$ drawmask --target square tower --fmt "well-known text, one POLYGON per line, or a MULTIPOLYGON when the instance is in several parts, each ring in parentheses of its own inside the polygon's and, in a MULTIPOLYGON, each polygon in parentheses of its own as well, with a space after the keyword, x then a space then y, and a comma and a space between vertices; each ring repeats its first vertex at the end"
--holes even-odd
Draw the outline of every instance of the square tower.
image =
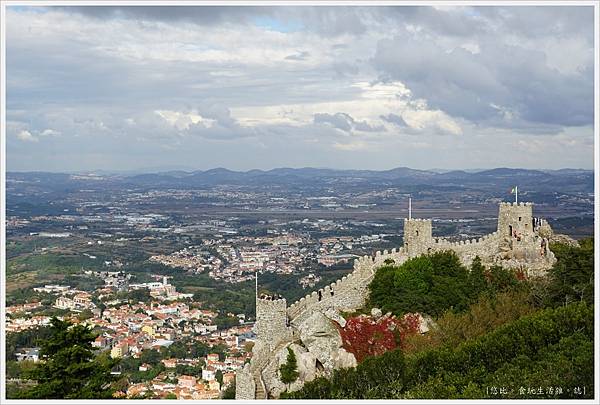
POLYGON ((427 253, 429 247, 433 244, 432 231, 432 223, 430 219, 404 219, 404 248, 409 255, 412 256, 419 255, 423 253, 427 253))
POLYGON ((516 203, 504 202, 499 205, 498 226, 498 234, 503 238, 509 237, 512 238, 520 238, 532 236, 534 234, 533 227, 533 219, 532 210, 533 204, 529 202, 523 203, 516 203))
POLYGON ((278 299, 269 297, 265 298, 256 297, 256 321, 254 327, 254 331, 257 336, 257 344, 264 345, 270 351, 274 349, 279 342, 287 338, 289 334, 287 323, 287 306, 285 298, 278 299))

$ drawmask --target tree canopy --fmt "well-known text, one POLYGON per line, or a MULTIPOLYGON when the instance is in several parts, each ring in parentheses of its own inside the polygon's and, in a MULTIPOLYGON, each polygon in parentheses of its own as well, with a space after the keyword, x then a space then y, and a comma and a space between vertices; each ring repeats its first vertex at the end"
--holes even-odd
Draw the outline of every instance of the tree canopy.
POLYGON ((523 272, 519 273, 499 267, 485 269, 477 257, 468 270, 452 252, 443 252, 411 259, 399 266, 386 265, 378 270, 370 286, 369 307, 375 306, 400 316, 410 312, 428 313, 436 319, 428 334, 409 336, 402 348, 389 351, 379 356, 368 357, 355 368, 334 371, 328 378, 320 377, 306 384, 299 391, 281 394, 283 398, 352 399, 370 398, 391 399, 459 398, 524 399, 594 398, 594 246, 592 238, 580 241, 580 247, 558 244, 550 246, 558 260, 545 277, 527 278, 523 272))
POLYGON ((385 312, 391 312, 399 316, 409 312, 418 312, 436 316, 440 315, 446 310, 451 308, 457 311, 463 311, 484 292, 495 292, 504 290, 514 285, 518 282, 513 273, 500 267, 494 267, 486 271, 481 264, 479 258, 475 258, 470 270, 461 264, 455 253, 449 251, 425 255, 411 259, 399 266, 385 266, 378 269, 369 287, 369 304, 374 307, 379 307, 385 312))
POLYGON ((336 370, 329 379, 321 377, 308 383, 299 391, 282 394, 284 398, 304 399, 427 398, 593 398, 594 381, 593 308, 583 301, 563 307, 546 309, 520 318, 479 337, 465 341, 457 346, 444 346, 406 356, 398 349, 376 357, 370 357, 353 369, 336 370), (495 397, 486 389, 493 386, 511 387, 513 391, 501 397, 495 397), (542 394, 519 393, 520 386, 527 388, 543 386, 544 390, 542 394), (565 388, 561 393, 545 391, 548 386, 565 388), (576 394, 573 388, 587 386, 585 394, 576 394))
POLYGON ((19 393, 19 398, 43 399, 74 399, 111 398, 113 391, 110 386, 114 378, 111 374, 111 370, 119 361, 111 359, 105 355, 95 356, 91 344, 96 336, 87 325, 74 325, 70 322, 52 318, 51 323, 51 336, 41 344, 40 353, 42 361, 26 374, 27 378, 37 381, 37 385, 19 393))
POLYGON ((580 246, 573 246, 562 244, 552 244, 551 249, 555 254, 557 258, 557 262, 549 272, 549 277, 548 294, 545 305, 550 306, 566 305, 571 302, 578 301, 583 301, 592 304, 594 296, 594 242, 593 237, 579 241, 580 246))
POLYGON ((299 375, 297 367, 297 361, 296 356, 293 350, 289 347, 287 347, 288 353, 286 360, 286 363, 280 366, 279 370, 280 372, 280 378, 283 383, 288 385, 292 383, 297 379, 299 375))

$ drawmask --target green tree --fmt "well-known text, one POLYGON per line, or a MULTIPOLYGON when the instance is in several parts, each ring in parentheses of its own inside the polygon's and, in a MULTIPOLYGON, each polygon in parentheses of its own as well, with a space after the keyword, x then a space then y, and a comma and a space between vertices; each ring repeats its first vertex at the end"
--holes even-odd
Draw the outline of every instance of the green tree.
POLYGON ((580 246, 576 247, 563 244, 552 244, 551 249, 555 254, 557 258, 557 262, 549 272, 550 280, 548 287, 548 294, 545 304, 552 306, 566 305, 575 301, 584 301, 590 304, 593 304, 594 286, 594 242, 593 238, 590 238, 579 241, 580 246))
POLYGON ((119 362, 105 355, 95 356, 91 344, 96 337, 89 327, 82 325, 74 325, 70 322, 52 318, 51 323, 52 336, 42 344, 40 351, 42 361, 33 369, 26 374, 27 378, 37 381, 37 385, 22 392, 19 396, 20 398, 43 399, 92 399, 111 398, 113 391, 111 384, 115 379, 111 374, 111 369, 119 362))
POLYGON ((141 363, 147 363, 151 365, 155 365, 159 364, 162 359, 162 357, 160 353, 156 350, 152 349, 148 350, 145 350, 141 352, 140 359, 141 363))
POLYGON ((225 316, 220 314, 220 315, 216 317, 213 321, 214 324, 217 325, 218 329, 226 329, 239 325, 239 320, 237 317, 225 316))
POLYGON ((235 381, 233 381, 224 391, 222 397, 222 399, 235 399, 236 390, 235 385, 235 381))
POLYGON ((379 307, 385 312, 389 311, 400 317, 408 312, 422 312, 437 317, 449 309, 458 312, 463 312, 483 293, 495 293, 499 291, 505 291, 518 285, 518 281, 513 272, 497 266, 486 272, 478 256, 474 259, 470 270, 462 265, 457 255, 453 252, 449 251, 424 255, 408 260, 399 266, 385 266, 378 269, 369 287, 369 306, 374 307, 379 307))
POLYGON ((179 359, 183 359, 187 357, 189 357, 189 355, 186 343, 182 341, 177 341, 172 344, 169 348, 168 352, 170 357, 176 358, 179 359))
POLYGON ((293 350, 289 347, 287 347, 288 353, 286 361, 283 365, 281 365, 279 369, 280 373, 280 378, 283 383, 288 385, 294 382, 298 378, 299 374, 297 368, 297 361, 296 356, 293 350))
POLYGON ((169 393, 165 396, 165 399, 177 399, 177 398, 176 394, 175 394, 171 392, 169 393))
POLYGON ((487 288, 487 283, 485 275, 485 268, 482 264, 479 256, 476 256, 473 260, 471 266, 469 277, 469 283, 471 291, 471 296, 476 295, 472 298, 477 298, 477 294, 487 288))
POLYGON ((86 308, 78 315, 78 319, 81 321, 83 321, 89 319, 93 317, 93 314, 91 310, 86 308))
POLYGON ((565 387, 587 387, 585 394, 578 394, 564 390, 561 394, 544 392, 540 395, 521 396, 518 389, 504 398, 594 398, 594 308, 582 301, 562 307, 550 308, 526 315, 481 335, 458 344, 452 341, 442 346, 403 357, 398 349, 364 361, 354 369, 335 370, 329 378, 318 378, 304 385, 300 391, 282 394, 282 398, 352 399, 371 398, 397 398, 401 399, 422 398, 500 398, 489 395, 486 388, 493 386, 518 387, 560 386, 565 387))

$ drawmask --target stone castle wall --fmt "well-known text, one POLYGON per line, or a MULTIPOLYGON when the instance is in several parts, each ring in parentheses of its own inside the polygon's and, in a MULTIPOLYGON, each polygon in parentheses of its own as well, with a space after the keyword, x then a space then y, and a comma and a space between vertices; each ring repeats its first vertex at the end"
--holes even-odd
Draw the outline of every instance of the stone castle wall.
POLYGON ((266 339, 261 339, 257 340, 256 345, 258 345, 257 350, 264 350, 271 351, 282 341, 288 339, 291 335, 291 331, 288 325, 286 310, 288 309, 285 298, 272 300, 268 299, 257 298, 256 303, 256 322, 254 328, 256 335, 266 337, 266 339))
POLYGON ((516 232, 521 235, 530 235, 534 233, 533 225, 532 204, 530 203, 501 203, 499 207, 498 224, 497 232, 502 236, 511 236, 516 232), (511 229, 513 232, 509 232, 511 229))
POLYGON ((287 313, 291 323, 295 325, 299 324, 315 310, 324 310, 332 309, 339 312, 353 311, 363 306, 368 293, 367 289, 374 273, 373 260, 367 257, 357 260, 355 263, 354 271, 333 283, 304 297, 297 301, 289 307, 287 313))
POLYGON ((404 248, 409 256, 414 256, 422 254, 426 252, 432 240, 432 223, 430 219, 404 219, 404 248))
MULTIPOLYGON (((501 203, 499 208, 498 225, 497 231, 479 238, 455 242, 433 237, 431 220, 415 219, 406 219, 404 223, 404 246, 397 249, 377 251, 374 257, 365 256, 355 260, 353 271, 335 282, 309 294, 287 307, 285 299, 273 300, 257 299, 257 318, 255 329, 257 336, 250 369, 254 376, 254 387, 262 380, 262 372, 275 350, 297 339, 297 326, 309 318, 314 312, 329 313, 352 312, 364 306, 368 296, 368 287, 377 269, 391 260, 394 265, 399 265, 411 258, 423 254, 444 251, 454 251, 463 265, 470 266, 475 257, 480 257, 484 266, 500 265, 508 268, 527 269, 534 275, 541 274, 552 266, 556 260, 553 253, 548 249, 548 239, 545 233, 553 233, 546 221, 539 221, 535 229, 531 203, 501 203)), ((241 386, 242 391, 246 393, 251 390, 246 386, 241 386)))

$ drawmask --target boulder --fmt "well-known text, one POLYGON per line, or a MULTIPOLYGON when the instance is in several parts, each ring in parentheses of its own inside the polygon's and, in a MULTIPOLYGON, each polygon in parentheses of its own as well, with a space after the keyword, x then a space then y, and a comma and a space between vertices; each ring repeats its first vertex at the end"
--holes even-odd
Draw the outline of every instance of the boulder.
POLYGON ((376 320, 380 318, 383 314, 381 309, 377 308, 372 308, 371 311, 371 316, 376 320))
POLYGON ((542 221, 542 224, 537 228, 537 232, 540 237, 550 239, 554 236, 554 234, 553 230, 547 221, 542 221))
POLYGON ((329 307, 324 313, 325 316, 331 320, 336 322, 343 328, 346 324, 346 320, 332 307, 329 307))
POLYGON ((270 362, 262 371, 262 377, 268 392, 273 397, 277 398, 283 391, 288 390, 292 391, 300 389, 307 380, 303 380, 308 376, 314 378, 316 366, 316 360, 311 368, 310 363, 310 357, 307 357, 307 350, 303 347, 297 344, 292 343, 279 348, 272 357, 270 362), (279 371, 280 367, 287 362, 288 350, 289 346, 296 356, 299 375, 298 379, 288 386, 281 381, 279 371))
POLYGON ((305 352, 300 354, 297 358, 298 365, 299 379, 304 382, 308 382, 313 380, 317 377, 316 358, 314 354, 309 352, 305 352))
POLYGON ((332 359, 334 369, 357 367, 357 361, 355 357, 351 352, 347 352, 344 348, 340 348, 340 349, 332 354, 332 359))
POLYGON ((317 311, 312 313, 308 318, 299 325, 300 338, 303 344, 319 361, 327 371, 333 370, 334 366, 332 359, 334 353, 338 351, 342 346, 342 340, 338 330, 329 318, 322 313, 317 311))

